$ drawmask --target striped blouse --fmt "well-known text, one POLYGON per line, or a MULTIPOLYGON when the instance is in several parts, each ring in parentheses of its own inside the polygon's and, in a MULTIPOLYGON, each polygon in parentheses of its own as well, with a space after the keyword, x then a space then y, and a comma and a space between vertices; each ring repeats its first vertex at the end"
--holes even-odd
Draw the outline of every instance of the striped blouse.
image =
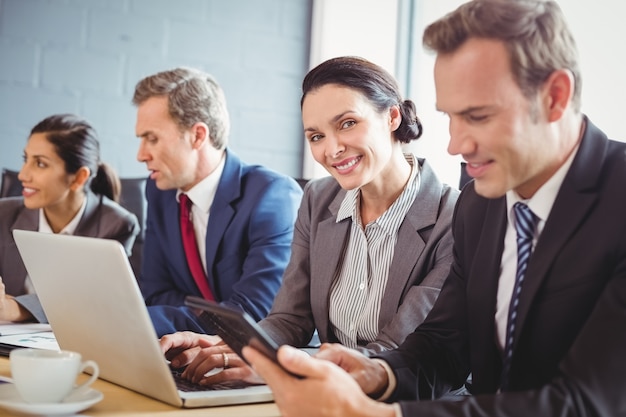
POLYGON ((351 348, 364 345, 377 339, 379 331, 378 322, 380 307, 387 283, 390 265, 392 261, 399 228, 418 193, 420 184, 419 165, 414 154, 405 154, 405 157, 412 167, 410 177, 406 187, 396 200, 379 218, 362 227, 359 209, 360 205, 360 189, 348 190, 339 210, 336 222, 351 221, 350 235, 339 264, 330 295, 330 306, 329 317, 334 333, 342 344, 351 348))

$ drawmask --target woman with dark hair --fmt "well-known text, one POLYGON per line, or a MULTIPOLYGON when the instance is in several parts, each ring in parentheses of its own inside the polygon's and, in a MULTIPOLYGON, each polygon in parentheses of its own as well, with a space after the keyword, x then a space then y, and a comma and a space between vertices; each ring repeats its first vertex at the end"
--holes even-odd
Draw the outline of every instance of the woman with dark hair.
POLYGON ((17 229, 114 239, 121 242, 129 256, 139 228, 137 217, 117 204, 120 192, 120 181, 114 171, 100 160, 99 142, 95 131, 87 121, 71 114, 60 114, 48 117, 40 122, 32 129, 24 151, 24 162, 18 177, 23 186, 22 197, 0 198, 0 320, 17 322, 31 320, 46 322, 45 315, 31 285, 12 236, 12 230, 17 229))
MULTIPOLYGON (((422 322, 434 304, 452 262, 452 238, 450 226, 458 191, 440 182, 426 161, 403 151, 402 145, 418 139, 423 131, 412 101, 402 99, 396 80, 381 67, 359 57, 342 57, 329 60, 310 71, 304 80, 301 104, 304 132, 313 156, 332 176, 307 183, 296 222, 291 257, 280 289, 269 315, 258 323, 279 344, 306 346, 317 329, 321 342, 337 342, 368 354, 395 348, 422 322)), ((250 368, 226 346, 216 345, 215 337, 182 332, 161 338, 162 349, 177 367, 190 363, 182 375, 194 381, 208 384, 227 379, 243 379, 253 382, 256 377, 250 368), (230 369, 207 377, 206 372, 226 364, 230 369), (180 349, 203 347, 180 353, 180 349)))

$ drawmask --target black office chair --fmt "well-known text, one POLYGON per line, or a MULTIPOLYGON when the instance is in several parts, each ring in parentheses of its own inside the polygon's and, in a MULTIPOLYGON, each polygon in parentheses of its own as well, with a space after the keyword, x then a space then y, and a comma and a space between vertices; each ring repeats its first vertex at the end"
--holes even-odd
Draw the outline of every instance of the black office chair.
POLYGON ((136 239, 132 249, 132 253, 129 259, 136 276, 138 276, 141 269, 142 254, 145 238, 145 234, 147 211, 147 201, 145 197, 146 177, 139 178, 120 178, 121 186, 120 205, 136 215, 140 226, 140 232, 136 239))
POLYGON ((301 178, 294 178, 298 183, 303 190, 305 186, 308 183, 309 179, 301 178))
POLYGON ((2 179, 0 185, 0 198, 6 197, 19 196, 22 194, 22 185, 18 178, 19 172, 3 168, 2 171, 2 179))

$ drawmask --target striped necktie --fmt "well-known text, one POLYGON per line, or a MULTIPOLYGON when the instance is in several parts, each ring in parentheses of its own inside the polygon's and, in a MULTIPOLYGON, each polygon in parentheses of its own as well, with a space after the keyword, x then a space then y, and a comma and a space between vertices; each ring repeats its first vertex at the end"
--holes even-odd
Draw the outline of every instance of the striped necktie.
POLYGON ((515 220, 515 226, 517 234, 517 269, 515 282, 509 308, 503 363, 501 382, 501 391, 507 391, 509 383, 509 374, 513 352, 514 338, 519 301, 522 287, 528 263, 532 250, 532 244, 535 230, 538 219, 525 203, 518 202, 514 204, 515 220))

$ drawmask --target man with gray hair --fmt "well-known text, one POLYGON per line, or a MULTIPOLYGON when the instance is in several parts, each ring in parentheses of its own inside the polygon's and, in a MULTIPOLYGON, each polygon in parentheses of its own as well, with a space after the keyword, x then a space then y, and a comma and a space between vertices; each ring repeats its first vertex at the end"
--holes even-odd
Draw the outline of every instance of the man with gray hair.
POLYGON ((289 259, 294 224, 302 193, 300 186, 291 178, 260 166, 246 165, 227 147, 230 125, 226 102, 222 89, 210 75, 195 69, 177 68, 145 77, 136 86, 132 103, 137 107, 136 134, 140 141, 137 159, 146 165, 151 174, 146 189, 148 204, 145 244, 139 283, 158 335, 181 330, 202 331, 191 312, 184 305, 185 296, 192 295, 219 302, 243 310, 259 321, 267 314, 281 283, 283 273, 289 259))

